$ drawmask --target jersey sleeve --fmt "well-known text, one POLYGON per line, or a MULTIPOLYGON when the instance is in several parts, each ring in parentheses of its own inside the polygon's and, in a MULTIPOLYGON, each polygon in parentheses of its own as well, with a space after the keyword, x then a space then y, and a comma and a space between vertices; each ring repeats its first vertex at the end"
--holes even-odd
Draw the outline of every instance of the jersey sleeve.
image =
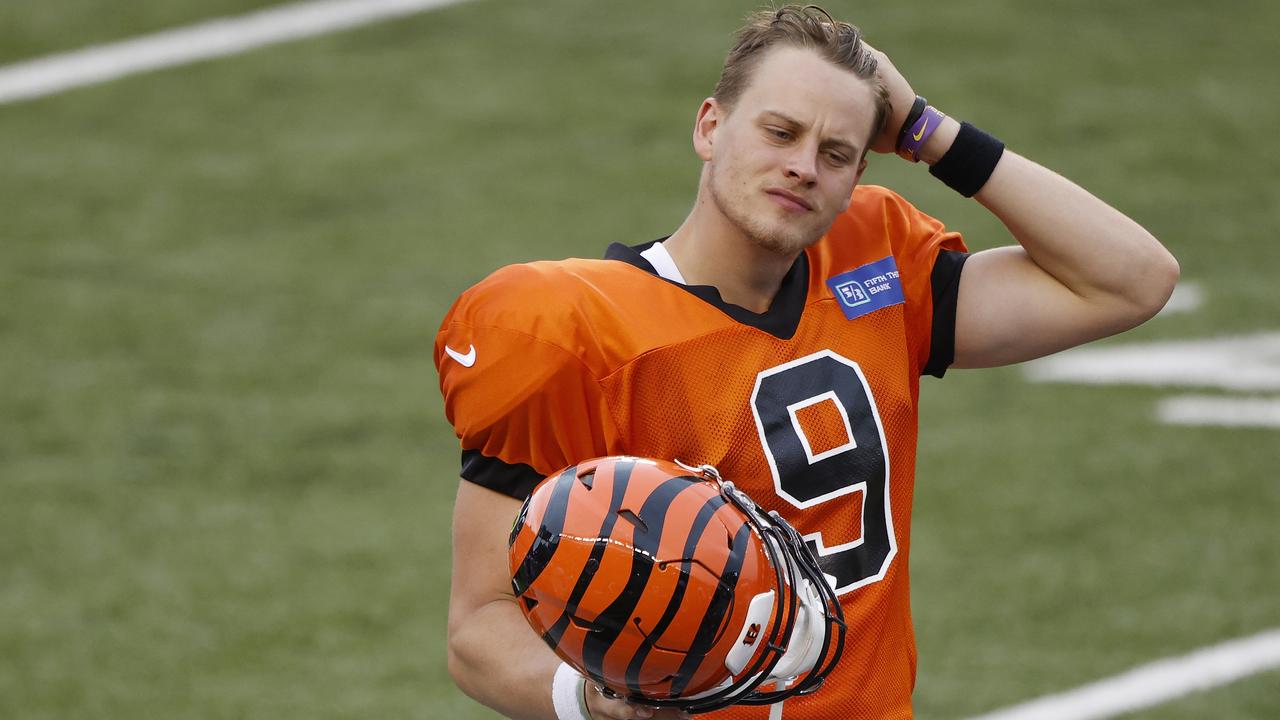
POLYGON ((886 225, 902 282, 906 306, 906 320, 909 345, 914 353, 920 373, 942 377, 954 358, 955 321, 960 274, 969 254, 960 234, 946 229, 942 222, 922 212, 896 193, 882 189, 886 225))
POLYGON ((568 323, 547 322, 545 301, 532 303, 544 313, 538 321, 525 309, 505 298, 527 299, 540 297, 536 290, 517 287, 521 280, 501 271, 459 298, 443 322, 436 337, 434 353, 446 415, 462 445, 462 478, 513 497, 523 498, 547 475, 584 459, 608 454, 611 425, 598 380, 563 338, 540 336, 539 331, 564 327, 568 323))

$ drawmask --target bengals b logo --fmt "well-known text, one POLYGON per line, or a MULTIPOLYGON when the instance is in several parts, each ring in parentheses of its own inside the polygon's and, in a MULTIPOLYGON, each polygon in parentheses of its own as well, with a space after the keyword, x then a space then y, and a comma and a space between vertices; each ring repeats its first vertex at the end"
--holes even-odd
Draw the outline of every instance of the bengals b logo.
POLYGON ((743 641, 743 645, 753 645, 757 638, 761 629, 759 623, 752 623, 748 629, 743 641))

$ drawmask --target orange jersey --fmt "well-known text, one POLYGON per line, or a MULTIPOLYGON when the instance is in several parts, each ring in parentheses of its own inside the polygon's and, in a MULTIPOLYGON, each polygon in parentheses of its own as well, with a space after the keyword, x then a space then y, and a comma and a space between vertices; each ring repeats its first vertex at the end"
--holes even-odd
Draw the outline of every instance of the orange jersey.
MULTIPOLYGON (((522 499, 545 475, 592 457, 626 454, 713 465, 766 509, 777 510, 804 535, 826 573, 835 576, 850 634, 840 664, 816 694, 786 700, 783 718, 910 718, 915 669, 907 568, 917 435, 919 376, 942 373, 951 362, 956 294, 966 250, 960 238, 884 187, 862 186, 826 236, 796 259, 768 312, 757 314, 721 301, 714 287, 683 286, 658 276, 636 249, 614 244, 605 259, 538 262, 502 268, 461 296, 445 318, 434 345, 446 413, 462 443, 463 478, 522 499)), ((732 707, 706 717, 739 720, 768 718, 768 708, 732 707)))

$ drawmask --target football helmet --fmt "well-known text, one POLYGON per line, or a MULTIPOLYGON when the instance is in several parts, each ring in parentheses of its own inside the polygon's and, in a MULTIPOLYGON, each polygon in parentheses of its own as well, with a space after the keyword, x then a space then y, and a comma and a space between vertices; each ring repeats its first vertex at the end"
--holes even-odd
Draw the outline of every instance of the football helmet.
POLYGON ((545 479, 525 501, 508 540, 513 592, 526 619, 557 655, 614 697, 658 707, 668 706, 703 712, 735 704, 768 704, 817 690, 843 650, 845 627, 839 600, 798 533, 775 512, 765 512, 712 467, 632 457, 606 457, 579 463, 545 479))

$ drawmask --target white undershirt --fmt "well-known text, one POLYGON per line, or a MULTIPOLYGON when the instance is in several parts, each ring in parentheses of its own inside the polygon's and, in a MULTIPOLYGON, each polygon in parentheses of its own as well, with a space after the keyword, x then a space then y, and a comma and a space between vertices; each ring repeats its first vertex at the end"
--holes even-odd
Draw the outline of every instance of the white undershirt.
POLYGON ((640 254, 650 263, 661 277, 683 285, 687 284, 681 273, 670 254, 661 242, 656 242, 640 254))

